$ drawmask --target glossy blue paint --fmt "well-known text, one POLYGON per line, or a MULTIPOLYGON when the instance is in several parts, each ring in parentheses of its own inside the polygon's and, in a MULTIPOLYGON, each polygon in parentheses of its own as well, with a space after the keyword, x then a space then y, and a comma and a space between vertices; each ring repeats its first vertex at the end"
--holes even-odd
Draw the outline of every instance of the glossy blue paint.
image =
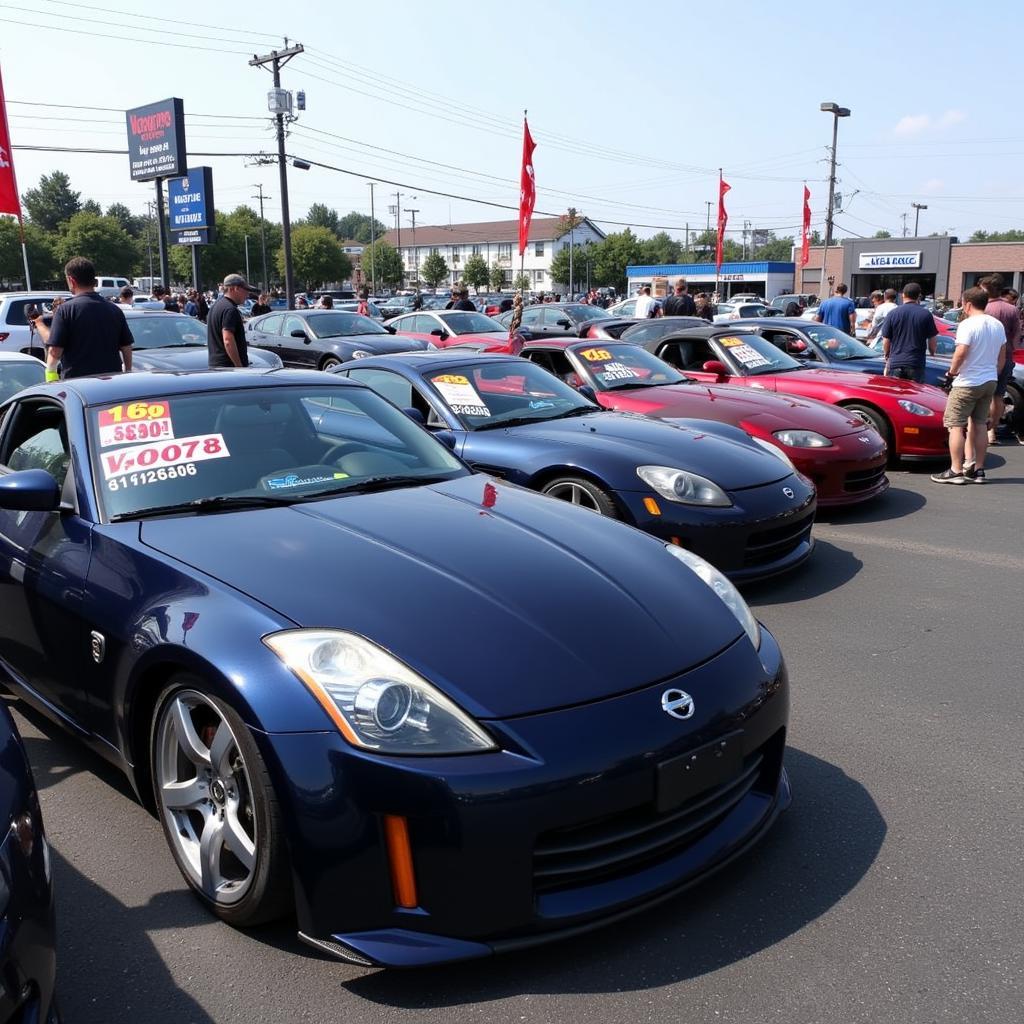
POLYGON ((58 507, 60 500, 60 489, 52 476, 43 470, 30 469, 0 476, 0 508, 27 511, 52 511, 58 507))

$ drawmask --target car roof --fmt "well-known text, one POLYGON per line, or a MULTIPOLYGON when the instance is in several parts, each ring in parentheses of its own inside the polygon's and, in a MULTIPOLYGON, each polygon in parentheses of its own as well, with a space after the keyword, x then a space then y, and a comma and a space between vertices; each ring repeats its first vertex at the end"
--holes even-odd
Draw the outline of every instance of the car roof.
POLYGON ((201 323, 195 318, 183 313, 163 308, 159 308, 117 307, 121 309, 127 319, 150 319, 154 317, 171 318, 194 320, 198 323, 201 323))
POLYGON ((27 290, 29 291, 7 292, 0 292, 0 301, 7 299, 16 300, 20 298, 27 299, 31 297, 42 297, 46 298, 61 297, 68 297, 72 294, 66 290, 50 291, 52 290, 27 290))
POLYGON ((453 347, 446 349, 412 351, 382 354, 363 358, 352 364, 347 364, 345 369, 354 369, 382 361, 404 363, 422 372, 472 360, 483 359, 489 360, 512 359, 519 361, 519 357, 504 353, 489 353, 470 348, 453 347))
POLYGON ((0 363, 5 362, 36 362, 42 365, 41 361, 34 356, 27 353, 23 353, 14 351, 0 351, 0 363))
POLYGON ((326 379, 321 371, 277 368, 250 368, 241 369, 208 369, 188 371, 135 371, 128 373, 66 379, 57 383, 38 386, 20 393, 19 398, 32 394, 49 395, 64 391, 73 392, 85 406, 122 402, 164 395, 205 393, 243 388, 272 387, 293 384, 323 385, 326 379))

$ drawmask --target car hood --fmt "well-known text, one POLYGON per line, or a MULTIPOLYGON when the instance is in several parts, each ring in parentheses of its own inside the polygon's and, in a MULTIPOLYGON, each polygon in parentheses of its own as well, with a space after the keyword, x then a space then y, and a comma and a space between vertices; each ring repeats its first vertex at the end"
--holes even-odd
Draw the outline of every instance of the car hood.
POLYGON ((517 441, 521 438, 579 449, 573 460, 584 465, 589 454, 602 462, 613 459, 619 471, 614 478, 617 486, 634 490, 646 489, 634 471, 637 465, 663 465, 686 469, 712 480, 729 491, 773 483, 790 475, 790 469, 777 458, 753 444, 675 423, 656 420, 640 415, 605 412, 509 428, 517 441))
POLYGON ((755 423, 770 432, 786 428, 812 430, 832 439, 864 430, 863 421, 849 415, 838 408, 813 399, 758 390, 736 385, 707 385, 696 382, 691 384, 671 385, 608 393, 609 397, 616 394, 627 395, 635 411, 664 418, 690 418, 709 419, 732 424, 755 423))
POLYGON ((662 542, 615 521, 476 473, 444 483, 329 499, 290 507, 142 521, 141 538, 146 545, 221 580, 301 626, 346 629, 370 638, 435 683, 470 712, 481 717, 506 717, 598 700, 670 678, 711 658, 742 635, 737 621, 710 589, 666 551, 662 542))
POLYGON ((873 394, 880 399, 885 398, 896 400, 903 398, 914 400, 933 408, 933 403, 937 401, 939 412, 944 410, 946 396, 939 389, 927 384, 876 374, 826 369, 807 369, 776 375, 774 379, 783 389, 789 379, 798 384, 805 382, 817 383, 831 388, 838 387, 848 391, 853 388, 873 394))
MULTIPOLYGON (((205 369, 209 367, 208 351, 205 345, 196 346, 176 346, 161 348, 133 349, 133 370, 167 370, 180 371, 205 369)), ((276 354, 249 346, 247 350, 250 366, 257 367, 280 368, 283 364, 276 354)))
POLYGON ((414 337, 371 334, 367 335, 326 337, 317 339, 323 344, 334 345, 343 350, 350 352, 358 350, 370 352, 375 355, 385 355, 426 349, 427 343, 414 337))

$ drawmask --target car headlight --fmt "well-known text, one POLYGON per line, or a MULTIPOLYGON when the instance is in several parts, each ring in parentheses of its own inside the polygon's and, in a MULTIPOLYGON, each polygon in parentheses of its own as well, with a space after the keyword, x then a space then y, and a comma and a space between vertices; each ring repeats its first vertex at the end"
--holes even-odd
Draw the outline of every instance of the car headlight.
POLYGON ((744 599, 730 580, 706 560, 686 549, 676 545, 668 544, 666 550, 690 569, 718 596, 735 617, 747 635, 756 651, 760 648, 761 639, 760 626, 744 599))
POLYGON ((722 489, 712 481, 693 473, 676 468, 656 466, 639 466, 636 474, 649 486, 667 500, 688 504, 721 507, 731 506, 732 502, 722 489))
POLYGON ((365 350, 357 350, 352 351, 351 358, 354 359, 360 359, 372 356, 372 353, 365 350))
POLYGON ((764 439, 750 436, 751 441, 783 462, 792 470, 796 472, 796 468, 790 457, 776 445, 764 439))
POLYGON ((323 629, 301 629, 275 633, 262 640, 311 691, 346 739, 354 745, 387 754, 451 754, 489 751, 497 748, 490 736, 472 719, 432 685, 380 647, 365 638, 346 631, 323 629))
POLYGON ((934 416, 933 410, 909 400, 898 400, 898 405, 910 414, 923 417, 934 416))
POLYGON ((821 448, 833 446, 831 440, 815 431, 794 429, 784 429, 773 433, 774 437, 787 446, 798 448, 821 448))

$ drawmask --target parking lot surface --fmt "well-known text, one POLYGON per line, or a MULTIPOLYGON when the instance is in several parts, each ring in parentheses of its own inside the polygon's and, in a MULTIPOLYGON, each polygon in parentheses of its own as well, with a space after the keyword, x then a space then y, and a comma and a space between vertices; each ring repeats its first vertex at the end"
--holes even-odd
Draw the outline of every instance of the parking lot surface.
POLYGON ((930 482, 926 469, 893 472, 890 493, 860 510, 824 515, 815 529, 819 547, 806 569, 746 591, 757 614, 780 638, 792 676, 793 706, 787 761, 795 796, 793 807, 764 843, 707 884, 637 917, 584 938, 490 961, 410 973, 369 971, 317 956, 284 924, 243 934, 211 919, 189 894, 167 851, 160 826, 134 799, 122 777, 42 718, 15 708, 36 777, 54 855, 59 927, 58 990, 68 1024, 310 1021, 648 1021, 911 1022, 1020 1020, 1024 997, 1024 870, 1020 725, 1024 717, 1024 649, 1018 634, 1024 555, 1019 540, 1024 448, 1003 446, 991 452, 986 486, 941 487, 930 482))

